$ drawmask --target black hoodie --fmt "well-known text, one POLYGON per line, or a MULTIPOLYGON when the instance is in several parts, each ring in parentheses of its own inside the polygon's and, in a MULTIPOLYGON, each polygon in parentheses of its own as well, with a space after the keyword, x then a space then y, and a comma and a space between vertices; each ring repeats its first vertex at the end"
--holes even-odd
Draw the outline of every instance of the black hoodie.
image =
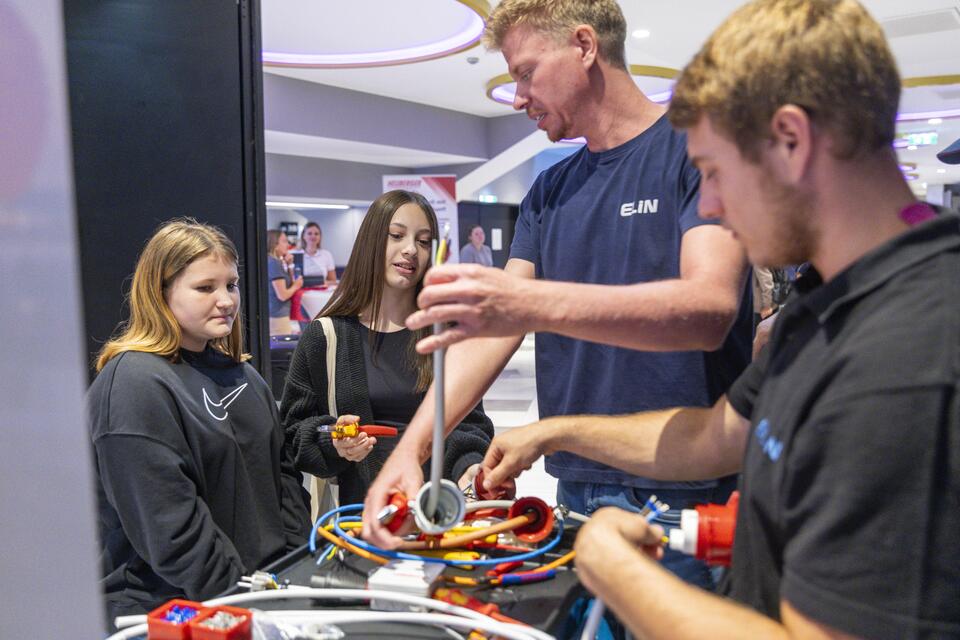
POLYGON ((126 352, 112 359, 99 374, 88 392, 91 432, 97 470, 103 585, 110 615, 147 611, 172 597, 208 599, 230 588, 243 574, 263 566, 305 542, 309 530, 307 500, 300 475, 284 455, 283 438, 272 394, 262 377, 249 365, 236 363, 210 347, 200 354, 181 350, 182 360, 175 364, 160 356, 141 352, 126 352))

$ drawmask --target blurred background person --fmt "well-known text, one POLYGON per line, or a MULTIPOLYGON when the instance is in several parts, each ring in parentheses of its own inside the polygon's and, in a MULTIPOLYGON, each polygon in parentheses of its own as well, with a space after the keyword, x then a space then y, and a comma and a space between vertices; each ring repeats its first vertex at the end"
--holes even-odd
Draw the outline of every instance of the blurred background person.
POLYGON ((302 275, 308 279, 313 278, 323 278, 327 284, 335 284, 337 280, 335 260, 331 252, 322 248, 322 230, 317 222, 307 222, 301 234, 300 250, 293 252, 302 255, 302 275))
POLYGON ((268 290, 269 300, 269 319, 270 335, 286 335, 300 333, 299 325, 290 320, 290 299, 303 285, 303 276, 294 277, 292 265, 292 257, 289 252, 290 246, 286 234, 278 230, 267 230, 267 243, 268 263, 267 268, 270 285, 268 290))
POLYGON ((752 267, 753 275, 753 289, 754 329, 760 324, 760 322, 774 313, 776 306, 773 301, 774 277, 770 268, 755 265, 752 267))
POLYGON ((489 267, 493 266, 493 260, 491 248, 485 245, 485 233, 483 229, 480 225, 476 225, 471 228, 469 235, 470 242, 463 247, 460 252, 460 263, 475 263, 489 267))

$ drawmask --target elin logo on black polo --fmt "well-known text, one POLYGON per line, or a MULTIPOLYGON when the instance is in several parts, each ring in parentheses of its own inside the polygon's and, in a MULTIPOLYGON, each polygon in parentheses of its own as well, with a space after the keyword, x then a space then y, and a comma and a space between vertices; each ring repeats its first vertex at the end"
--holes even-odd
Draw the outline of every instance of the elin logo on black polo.
POLYGON ((634 202, 629 202, 623 203, 620 207, 620 217, 628 217, 637 214, 654 214, 658 212, 659 202, 658 198, 652 199, 641 199, 634 202))
POLYGON ((773 462, 777 462, 783 451, 784 445, 782 441, 770 433, 770 425, 768 419, 762 419, 756 426, 754 434, 756 439, 764 454, 773 462))

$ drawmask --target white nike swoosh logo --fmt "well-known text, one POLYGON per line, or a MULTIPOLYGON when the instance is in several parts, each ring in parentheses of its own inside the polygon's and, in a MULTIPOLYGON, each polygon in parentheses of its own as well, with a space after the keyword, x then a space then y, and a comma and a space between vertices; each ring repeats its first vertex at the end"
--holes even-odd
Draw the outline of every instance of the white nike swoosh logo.
POLYGON ((203 390, 203 398, 206 409, 213 418, 219 421, 227 420, 228 414, 226 410, 229 406, 250 383, 245 383, 222 398, 220 402, 213 402, 209 397, 204 387, 203 390), (212 407, 222 409, 223 413, 222 417, 213 412, 212 407))

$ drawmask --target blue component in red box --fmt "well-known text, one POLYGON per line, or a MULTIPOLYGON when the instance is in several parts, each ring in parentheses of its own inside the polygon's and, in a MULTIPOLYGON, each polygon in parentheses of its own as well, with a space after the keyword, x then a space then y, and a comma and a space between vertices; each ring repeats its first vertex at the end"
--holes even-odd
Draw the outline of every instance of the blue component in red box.
POLYGON ((196 616, 198 612, 197 609, 187 606, 173 605, 165 614, 164 619, 169 622, 175 624, 184 624, 196 616))

